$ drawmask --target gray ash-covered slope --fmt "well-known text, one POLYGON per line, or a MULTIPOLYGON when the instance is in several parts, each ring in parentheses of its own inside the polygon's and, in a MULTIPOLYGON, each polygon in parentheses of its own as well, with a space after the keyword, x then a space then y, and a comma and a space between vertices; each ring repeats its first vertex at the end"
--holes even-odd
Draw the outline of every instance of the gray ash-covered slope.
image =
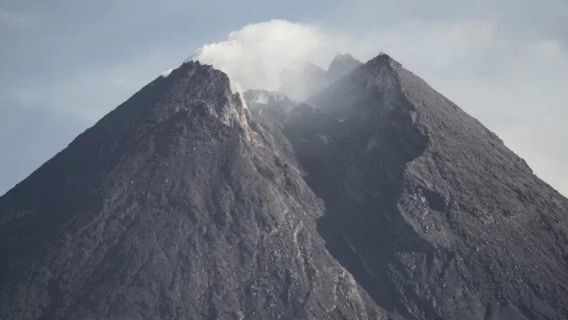
POLYGON ((308 184, 325 202, 325 213, 319 222, 319 229, 331 253, 349 271, 380 307, 409 318, 424 319, 568 319, 568 200, 536 177, 526 163, 507 148, 498 137, 387 55, 380 55, 311 99, 311 104, 298 104, 288 112, 276 111, 268 105, 251 107, 259 119, 269 119, 267 127, 288 137, 305 172, 308 184))
POLYGON ((323 205, 303 180, 287 142, 278 141, 248 118, 238 95, 231 92, 228 78, 221 72, 195 62, 187 62, 165 78, 158 78, 81 135, 66 148, 0 199, 0 318, 4 320, 19 319, 378 319, 386 315, 356 283, 353 278, 328 252, 316 228, 316 220, 323 212, 323 205))

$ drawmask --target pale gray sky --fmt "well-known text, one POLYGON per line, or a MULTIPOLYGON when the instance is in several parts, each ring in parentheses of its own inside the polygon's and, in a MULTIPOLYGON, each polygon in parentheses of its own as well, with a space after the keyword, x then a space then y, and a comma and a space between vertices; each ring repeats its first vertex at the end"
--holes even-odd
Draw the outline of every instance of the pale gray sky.
POLYGON ((48 1, 0 0, 0 194, 2 194, 65 146, 79 133, 165 70, 176 66, 204 44, 225 40, 228 33, 249 24, 276 19, 283 19, 311 26, 331 38, 337 51, 349 51, 363 61, 384 50, 496 132, 506 144, 527 161, 538 175, 564 194, 568 196, 568 150, 566 122, 568 118, 568 0, 554 0, 406 1, 354 0, 334 1, 278 1, 256 0, 226 1, 168 1, 100 0, 96 1, 60 0, 48 1))

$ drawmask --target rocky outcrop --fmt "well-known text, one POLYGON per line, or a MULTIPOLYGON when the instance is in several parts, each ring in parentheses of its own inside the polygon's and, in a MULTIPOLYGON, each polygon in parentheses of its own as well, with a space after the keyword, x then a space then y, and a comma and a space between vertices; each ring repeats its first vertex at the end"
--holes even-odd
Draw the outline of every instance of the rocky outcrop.
POLYGON ((363 64, 348 54, 338 54, 331 62, 327 71, 311 63, 301 63, 289 66, 283 70, 280 79, 281 84, 278 90, 290 98, 299 101, 303 101, 325 89, 338 80, 347 75, 363 64))
POLYGON ((348 75, 363 64, 363 63, 354 58, 349 54, 337 54, 331 62, 326 73, 327 83, 330 84, 348 75))

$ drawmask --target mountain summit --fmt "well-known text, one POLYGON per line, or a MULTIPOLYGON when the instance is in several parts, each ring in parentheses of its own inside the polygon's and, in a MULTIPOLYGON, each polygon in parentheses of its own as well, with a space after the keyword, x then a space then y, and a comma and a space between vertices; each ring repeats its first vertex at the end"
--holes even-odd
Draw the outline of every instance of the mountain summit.
POLYGON ((242 96, 231 91, 229 78, 222 72, 198 62, 187 62, 166 76, 157 78, 79 137, 0 199, 0 319, 560 319, 568 317, 568 200, 533 175, 529 167, 485 127, 384 53, 360 66, 345 56, 330 66, 338 77, 304 102, 297 102, 280 94, 253 90, 242 96))
POLYGON ((316 229, 316 219, 322 215, 323 205, 305 183, 291 152, 284 141, 275 141, 270 134, 249 120, 238 94, 231 93, 229 80, 225 74, 198 62, 187 62, 166 77, 159 77, 80 136, 65 149, 0 199, 0 313, 2 319, 339 319, 374 319, 383 313, 325 248, 323 240, 316 229))
POLYGON ((320 221, 320 229, 333 255, 346 267, 381 306, 418 319, 553 319, 567 316, 568 256, 568 201, 534 175, 526 163, 507 148, 497 136, 386 54, 380 55, 312 99, 317 111, 295 117, 288 121, 290 139, 296 147, 297 155, 309 172, 307 181, 326 203, 326 213, 320 221))
POLYGON ((357 68, 363 64, 359 61, 354 58, 349 54, 337 54, 331 62, 327 71, 327 75, 328 83, 332 83, 341 78, 347 75, 357 68))
POLYGON ((331 62, 327 71, 310 62, 300 63, 290 66, 284 70, 281 76, 281 84, 279 90, 284 93, 289 97, 293 99, 302 101, 307 99, 353 71, 363 64, 348 54, 338 54, 331 62))

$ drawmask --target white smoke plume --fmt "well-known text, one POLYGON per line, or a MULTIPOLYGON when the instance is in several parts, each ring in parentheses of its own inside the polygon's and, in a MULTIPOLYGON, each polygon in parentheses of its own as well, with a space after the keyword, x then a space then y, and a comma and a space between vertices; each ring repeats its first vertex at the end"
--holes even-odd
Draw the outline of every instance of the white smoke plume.
POLYGON ((307 61, 318 62, 322 60, 327 43, 326 37, 314 26, 281 20, 271 20, 271 21, 247 25, 239 30, 230 32, 226 40, 220 42, 203 45, 191 59, 199 60, 201 63, 210 64, 228 74, 234 84, 245 90, 250 89, 263 89, 276 91, 280 89, 282 73, 290 67, 307 61))

